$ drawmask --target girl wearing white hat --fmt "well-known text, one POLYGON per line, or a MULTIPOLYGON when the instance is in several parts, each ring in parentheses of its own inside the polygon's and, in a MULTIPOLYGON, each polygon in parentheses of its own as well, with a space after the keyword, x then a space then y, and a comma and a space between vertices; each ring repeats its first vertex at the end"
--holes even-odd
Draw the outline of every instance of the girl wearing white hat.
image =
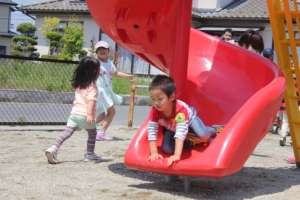
POLYGON ((134 77, 132 75, 117 71, 116 67, 113 63, 109 58, 110 50, 109 44, 104 41, 100 41, 95 44, 95 48, 97 57, 100 62, 101 73, 96 83, 98 89, 97 110, 97 116, 96 120, 97 126, 97 133, 96 140, 111 140, 111 138, 107 136, 106 131, 111 123, 115 115, 115 110, 114 105, 118 105, 122 102, 122 98, 114 93, 112 87, 112 79, 113 75, 116 76, 130 79, 131 81, 134 77))

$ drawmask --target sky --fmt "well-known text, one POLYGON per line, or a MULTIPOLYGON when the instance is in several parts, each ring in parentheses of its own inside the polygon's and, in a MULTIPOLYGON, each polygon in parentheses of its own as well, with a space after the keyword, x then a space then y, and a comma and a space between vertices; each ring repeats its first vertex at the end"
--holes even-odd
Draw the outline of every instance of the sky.
MULTIPOLYGON (((25 22, 33 22, 33 20, 20 12, 17 11, 12 13, 11 26, 11 31, 16 31, 16 28, 18 24, 25 22)), ((14 0, 12 1, 18 4, 18 6, 19 6, 31 4, 42 2, 48 0, 14 0)))

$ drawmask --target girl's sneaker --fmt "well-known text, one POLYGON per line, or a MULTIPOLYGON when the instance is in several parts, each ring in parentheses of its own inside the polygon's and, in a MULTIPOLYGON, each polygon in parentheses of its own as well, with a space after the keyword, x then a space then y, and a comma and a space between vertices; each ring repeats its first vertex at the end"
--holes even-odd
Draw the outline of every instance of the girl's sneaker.
POLYGON ((56 164, 60 162, 57 160, 57 148, 54 146, 52 146, 46 150, 45 153, 46 156, 49 164, 56 164))
POLYGON ((91 161, 101 161, 102 159, 102 157, 97 155, 98 154, 92 153, 85 153, 84 157, 84 161, 86 162, 91 161))
POLYGON ((294 156, 290 156, 289 158, 288 156, 287 162, 290 164, 296 164, 296 160, 294 156))
POLYGON ((97 131, 96 140, 99 141, 108 141, 112 140, 112 138, 106 135, 104 131, 97 131))

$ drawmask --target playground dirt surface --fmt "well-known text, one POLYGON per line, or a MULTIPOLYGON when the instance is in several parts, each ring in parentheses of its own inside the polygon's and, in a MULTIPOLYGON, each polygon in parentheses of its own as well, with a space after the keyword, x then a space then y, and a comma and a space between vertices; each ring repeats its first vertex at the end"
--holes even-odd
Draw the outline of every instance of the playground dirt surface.
POLYGON ((241 171, 234 175, 221 179, 193 178, 190 192, 185 194, 182 180, 175 180, 172 184, 164 182, 164 176, 152 173, 130 170, 125 167, 123 161, 123 155, 136 129, 113 125, 109 131, 110 135, 114 137, 114 141, 96 142, 96 153, 112 159, 105 162, 95 163, 82 161, 85 147, 86 135, 85 131, 76 132, 61 148, 58 157, 62 163, 55 165, 48 164, 44 155, 44 150, 54 142, 55 138, 61 131, 49 131, 36 129, 35 131, 26 130, 19 127, 19 130, 0 130, 0 199, 6 200, 27 199, 33 200, 48 199, 54 200, 69 199, 75 200, 102 199, 108 200, 113 199, 163 200, 180 199, 205 199, 236 200, 245 199, 296 200, 300 199, 300 170, 293 165, 287 164, 286 159, 292 152, 291 146, 280 147, 278 135, 268 134, 258 146, 241 171))

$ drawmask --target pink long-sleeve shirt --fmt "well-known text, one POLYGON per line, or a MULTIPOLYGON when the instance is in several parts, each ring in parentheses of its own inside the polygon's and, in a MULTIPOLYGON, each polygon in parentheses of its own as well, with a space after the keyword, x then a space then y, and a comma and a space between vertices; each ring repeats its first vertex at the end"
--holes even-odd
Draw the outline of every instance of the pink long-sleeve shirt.
POLYGON ((80 115, 87 116, 88 108, 88 101, 96 101, 97 93, 97 89, 95 83, 91 84, 86 88, 82 89, 78 88, 75 90, 75 100, 74 100, 72 109, 71 114, 75 114, 80 115))

